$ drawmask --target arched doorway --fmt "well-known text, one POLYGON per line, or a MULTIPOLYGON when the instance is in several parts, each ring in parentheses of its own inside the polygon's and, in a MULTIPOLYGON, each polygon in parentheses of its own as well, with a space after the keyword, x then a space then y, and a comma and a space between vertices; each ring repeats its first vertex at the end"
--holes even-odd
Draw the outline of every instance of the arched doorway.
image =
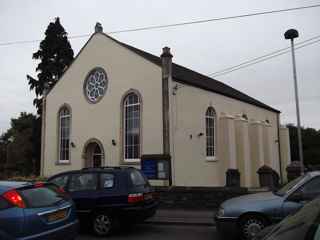
POLYGON ((85 167, 100 167, 104 165, 104 152, 102 144, 98 141, 97 140, 93 140, 91 141, 90 141, 85 145, 84 149, 85 167))

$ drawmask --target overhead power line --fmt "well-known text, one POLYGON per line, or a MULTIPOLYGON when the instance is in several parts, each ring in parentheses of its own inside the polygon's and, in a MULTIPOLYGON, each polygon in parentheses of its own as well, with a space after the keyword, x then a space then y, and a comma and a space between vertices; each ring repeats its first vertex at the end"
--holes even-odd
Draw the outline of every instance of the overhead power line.
POLYGON ((210 22, 220 21, 233 19, 249 17, 262 15, 278 13, 285 12, 300 10, 320 7, 320 3, 315 5, 303 6, 294 8, 290 8, 277 10, 266 11, 262 12, 254 13, 239 15, 224 17, 207 19, 201 20, 184 22, 172 24, 163 25, 159 25, 144 27, 137 28, 131 29, 127 29, 109 32, 109 34, 114 34, 118 33, 131 32, 148 30, 166 28, 170 27, 174 27, 188 25, 205 23, 210 22))
MULTIPOLYGON (((249 60, 245 61, 241 63, 224 69, 217 71, 213 73, 209 74, 209 76, 217 76, 223 73, 238 67, 248 64, 252 62, 254 62, 263 58, 274 55, 281 52, 286 51, 290 49, 290 47, 286 47, 269 53, 258 57, 253 58, 249 60)), ((317 35, 317 36, 310 38, 301 42, 294 44, 297 46, 314 40, 320 38, 320 35, 317 35)))
MULTIPOLYGON (((6 42, 0 43, 0 46, 7 46, 11 45, 24 44, 33 43, 40 42, 43 40, 35 39, 37 40, 32 40, 18 41, 6 42)), ((90 34, 81 34, 83 35, 68 36, 69 40, 70 39, 82 38, 90 36, 90 34)))
MULTIPOLYGON (((226 68, 231 70, 222 71, 215 72, 219 74, 209 74, 209 76, 217 77, 218 76, 222 76, 241 69, 260 63, 271 59, 288 53, 290 52, 290 50, 282 51, 288 48, 284 48, 284 49, 277 51, 276 51, 272 54, 267 54, 263 56, 255 58, 253 58, 257 60, 251 60, 244 62, 246 63, 239 64, 233 67, 228 68, 226 68), (277 52, 279 52, 278 54, 274 54, 277 52)), ((298 46, 294 48, 297 50, 304 47, 320 42, 320 39, 319 39, 317 40, 316 40, 309 42, 310 40, 306 43, 298 46)))
MULTIPOLYGON (((183 22, 163 25, 146 26, 144 27, 135 28, 123 29, 107 32, 107 34, 114 34, 123 33, 134 32, 152 30, 156 29, 160 29, 176 27, 188 25, 199 24, 211 22, 221 21, 235 19, 250 17, 255 16, 271 14, 287 12, 307 9, 320 7, 320 4, 316 4, 314 5, 304 6, 292 8, 283 9, 267 11, 239 15, 223 17, 207 19, 192 21, 183 22)), ((27 40, 25 41, 16 41, 6 42, 0 43, 0 46, 6 46, 20 44, 25 44, 39 42, 42 40, 27 40)), ((81 38, 86 37, 92 35, 90 34, 82 34, 84 35, 70 36, 69 39, 81 38)))

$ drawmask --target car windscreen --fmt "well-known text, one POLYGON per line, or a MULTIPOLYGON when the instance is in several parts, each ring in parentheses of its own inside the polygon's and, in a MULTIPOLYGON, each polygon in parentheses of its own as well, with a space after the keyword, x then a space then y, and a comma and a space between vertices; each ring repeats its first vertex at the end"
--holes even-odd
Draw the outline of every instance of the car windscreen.
POLYGON ((282 196, 284 195, 290 190, 299 182, 305 177, 303 176, 301 176, 291 181, 277 191, 276 194, 282 196))
POLYGON ((43 185, 45 186, 37 187, 27 188, 19 190, 19 194, 20 193, 28 208, 35 208, 46 207, 54 205, 67 197, 61 193, 60 193, 54 185, 43 185))
POLYGON ((304 240, 320 240, 320 231, 319 227, 320 219, 320 200, 319 198, 307 204, 299 211, 295 214, 286 218, 277 226, 275 228, 269 235, 270 236, 265 239, 270 240, 291 240, 295 239, 304 240))

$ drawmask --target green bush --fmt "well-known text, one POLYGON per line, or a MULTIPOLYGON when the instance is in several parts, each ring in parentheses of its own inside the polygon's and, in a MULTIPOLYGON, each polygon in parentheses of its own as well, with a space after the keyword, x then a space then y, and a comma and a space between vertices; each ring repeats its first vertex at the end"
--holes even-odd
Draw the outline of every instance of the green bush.
POLYGON ((30 182, 45 181, 47 180, 47 178, 39 176, 13 176, 6 179, 9 181, 26 181, 30 182))

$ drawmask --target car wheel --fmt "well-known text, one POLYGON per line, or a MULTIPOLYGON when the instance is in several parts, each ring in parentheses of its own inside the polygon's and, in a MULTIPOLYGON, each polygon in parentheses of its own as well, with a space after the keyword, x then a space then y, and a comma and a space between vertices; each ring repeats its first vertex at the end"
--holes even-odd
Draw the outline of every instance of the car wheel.
POLYGON ((113 218, 109 215, 111 214, 101 212, 94 215, 92 222, 92 225, 94 233, 98 236, 106 236, 110 234, 113 228, 114 223, 113 222, 113 218))
POLYGON ((266 227, 266 222, 264 218, 256 215, 250 215, 245 217, 240 221, 240 224, 242 236, 242 237, 247 240, 253 239, 262 229, 266 227))

